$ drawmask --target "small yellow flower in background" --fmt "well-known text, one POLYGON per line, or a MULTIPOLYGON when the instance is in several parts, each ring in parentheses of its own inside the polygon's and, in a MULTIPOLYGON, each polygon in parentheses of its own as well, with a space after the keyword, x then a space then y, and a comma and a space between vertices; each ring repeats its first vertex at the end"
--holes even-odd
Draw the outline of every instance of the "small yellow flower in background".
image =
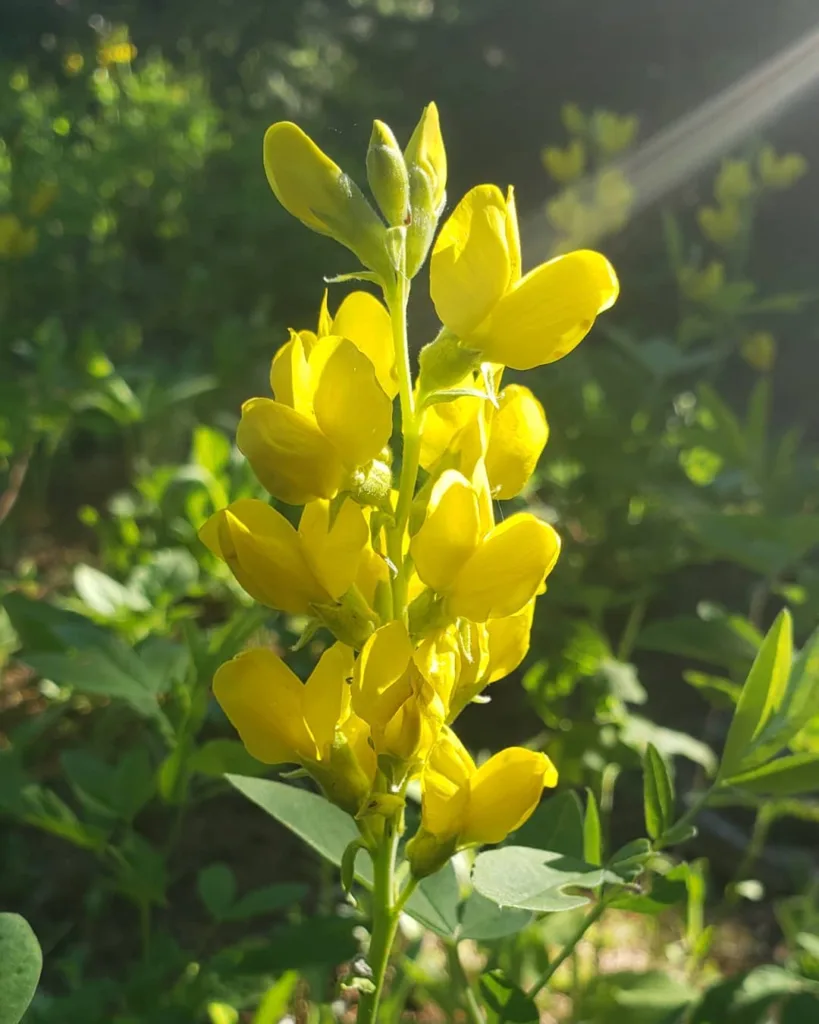
POLYGON ((547 755, 518 747, 507 748, 496 754, 478 768, 461 742, 451 730, 447 730, 432 750, 422 775, 422 827, 408 845, 407 854, 414 876, 423 877, 436 871, 455 851, 472 845, 501 842, 529 818, 539 802, 544 787, 554 787, 557 783, 557 772, 547 755))
POLYGON ((718 261, 713 261, 701 270, 691 267, 683 267, 679 274, 679 282, 682 293, 693 302, 706 302, 718 294, 722 289, 725 283, 725 265, 718 261))
POLYGON ((758 157, 758 171, 761 182, 765 187, 778 190, 783 190, 792 186, 807 172, 808 166, 806 158, 801 154, 795 152, 777 155, 773 147, 769 145, 762 148, 758 157))
POLYGON ((585 146, 582 140, 575 138, 570 143, 566 149, 551 147, 544 148, 541 155, 542 162, 549 175, 557 182, 565 184, 574 180, 583 174, 586 162, 586 155, 585 146))
POLYGON ((743 224, 743 217, 740 209, 735 205, 731 204, 719 207, 708 206, 700 208, 697 214, 698 223, 704 236, 716 244, 726 246, 735 240, 740 234, 743 224))
POLYGON ((252 756, 267 764, 299 764, 308 770, 335 801, 355 814, 368 794, 375 771, 375 757, 367 741, 367 732, 351 711, 350 688, 354 657, 352 649, 337 643, 324 652, 306 683, 302 683, 277 655, 267 648, 249 649, 223 665, 216 672, 213 685, 214 694, 252 756))
POLYGON ((135 45, 127 41, 122 42, 115 42, 103 45, 98 51, 98 60, 101 65, 105 67, 113 64, 126 64, 131 62, 137 55, 138 51, 135 45))
POLYGON ((748 364, 759 372, 770 372, 773 368, 776 356, 776 340, 770 332, 764 331, 758 331, 747 336, 742 340, 740 348, 741 355, 748 364))
POLYGON ((734 159, 728 159, 723 162, 714 184, 714 194, 718 203, 723 206, 741 203, 752 196, 756 190, 751 168, 747 161, 734 159))
POLYGON ((485 360, 523 370, 557 360, 572 350, 586 336, 598 314, 612 306, 620 289, 612 266, 602 254, 582 249, 548 261, 521 277, 521 256, 514 199, 511 190, 506 197, 494 186, 479 186, 471 190, 458 205, 437 238, 431 258, 430 285, 432 299, 441 322, 467 346, 479 350, 485 360))
POLYGON ((50 207, 59 193, 59 186, 54 182, 45 182, 37 187, 30 197, 28 204, 28 211, 31 216, 36 217, 42 216, 50 207))
POLYGON ((639 127, 639 120, 635 115, 622 116, 610 111, 600 110, 593 113, 591 120, 591 133, 604 156, 609 157, 617 155, 630 146, 636 138, 639 127))
POLYGON ((561 109, 561 119, 567 131, 573 135, 583 135, 587 129, 587 119, 581 108, 577 104, 571 103, 566 103, 561 109))
POLYGON ((77 52, 73 52, 65 55, 63 59, 63 67, 67 74, 73 75, 77 74, 83 69, 85 61, 83 55, 77 52))
POLYGON ((35 227, 25 227, 17 216, 13 214, 0 214, 0 258, 20 258, 28 255, 36 249, 38 240, 38 233, 35 227))

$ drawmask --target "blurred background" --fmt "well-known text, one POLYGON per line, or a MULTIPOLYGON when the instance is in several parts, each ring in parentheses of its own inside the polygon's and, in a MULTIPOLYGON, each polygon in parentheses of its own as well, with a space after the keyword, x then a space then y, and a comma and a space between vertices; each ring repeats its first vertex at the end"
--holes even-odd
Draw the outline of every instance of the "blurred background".
MULTIPOLYGON (((517 501, 555 521, 566 546, 538 612, 531 653, 515 678, 493 688, 492 712, 470 707, 464 734, 477 752, 520 741, 543 744, 560 768, 563 786, 594 788, 615 842, 641 834, 639 755, 649 741, 675 762, 680 789, 696 789, 712 768, 739 688, 768 624, 787 603, 801 644, 819 620, 819 253, 816 5, 808 0, 620 0, 123 0, 0 0, 0 903, 29 917, 46 951, 44 986, 26 1021, 228 1022, 209 1007, 254 1005, 261 976, 289 979, 269 1020, 349 953, 349 929, 304 938, 299 908, 331 912, 336 882, 221 781, 223 772, 264 773, 242 750, 208 695, 213 668, 254 636, 287 647, 302 627, 253 607, 195 538, 209 512, 259 488, 232 445, 241 400, 265 392, 268 362, 291 328, 313 328, 327 277, 354 268, 343 251, 292 221, 272 197, 261 167, 261 135, 273 120, 294 119, 361 185, 372 118, 384 119, 405 142, 425 102, 437 101, 449 156, 449 208, 472 183, 515 184, 528 265, 575 246, 600 247, 618 268, 622 299, 572 356, 525 377, 546 408, 552 432, 533 486, 517 501), (237 974, 232 944, 284 920, 279 959, 237 974)), ((818 803, 804 797, 760 800, 708 813, 690 854, 709 857, 722 930, 713 955, 734 969, 770 959, 788 931, 780 897, 815 906, 818 803)), ((436 332, 423 278, 418 278, 410 337, 418 348, 436 332)), ((819 752, 819 721, 800 736, 797 749, 819 752)), ((305 671, 320 648, 313 644, 293 659, 305 671)), ((318 1020, 303 999, 296 1020, 318 1020)), ((655 949, 656 933, 627 941, 655 949)))

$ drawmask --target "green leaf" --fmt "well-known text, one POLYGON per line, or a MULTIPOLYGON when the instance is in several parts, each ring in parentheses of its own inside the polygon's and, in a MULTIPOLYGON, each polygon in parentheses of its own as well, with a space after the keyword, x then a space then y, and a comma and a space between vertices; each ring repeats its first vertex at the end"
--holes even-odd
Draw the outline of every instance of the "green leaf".
POLYGON ((248 776, 265 775, 269 768, 251 756, 240 741, 226 738, 209 740, 194 750, 188 761, 188 771, 219 779, 226 774, 248 776))
POLYGON ((481 993, 489 1009, 495 1013, 499 1019, 512 1024, 538 1024, 540 1015, 534 1001, 512 982, 499 969, 483 973, 479 980, 481 993))
POLYGON ((252 1024, 278 1024, 286 1015, 300 978, 299 972, 291 970, 286 972, 267 990, 253 1018, 252 1024))
POLYGON ((648 835, 654 840, 659 839, 673 823, 674 807, 674 793, 670 775, 666 763, 652 744, 648 744, 643 761, 643 775, 644 813, 648 835))
POLYGON ((616 851, 609 859, 606 865, 608 872, 619 880, 631 881, 641 874, 652 852, 651 844, 647 839, 641 838, 630 842, 616 851))
POLYGON ((219 921, 225 919, 235 900, 237 887, 235 875, 231 868, 223 863, 214 863, 199 871, 197 878, 197 891, 204 905, 214 920, 219 921))
POLYGON ((784 516, 769 516, 747 513, 708 512, 688 516, 686 522, 698 539, 711 551, 714 558, 727 559, 752 571, 769 578, 777 576, 802 559, 819 543, 819 514, 800 514, 784 516))
POLYGON ((75 567, 73 578, 74 586, 81 600, 96 613, 107 618, 115 617, 124 612, 146 612, 151 608, 150 603, 142 593, 124 586, 104 573, 86 564, 80 564, 75 567))
POLYGON ((500 906, 540 912, 554 912, 568 910, 585 905, 589 900, 587 896, 563 891, 568 888, 594 889, 611 876, 603 869, 557 852, 513 846, 480 853, 475 862, 472 881, 477 891, 500 906))
POLYGON ((110 634, 86 617, 54 606, 44 601, 33 600, 18 593, 10 593, 4 597, 2 603, 24 649, 31 651, 48 652, 63 652, 73 648, 94 647, 106 641, 110 634))
POLYGON ((623 971, 604 976, 600 980, 611 1001, 611 1006, 605 1017, 606 1024, 678 1024, 682 1019, 682 1014, 696 998, 696 991, 683 982, 678 981, 665 971, 655 970, 644 972, 623 971))
POLYGON ((742 767, 753 741, 759 736, 772 713, 778 709, 784 696, 792 663, 792 620, 789 612, 783 608, 765 638, 744 684, 727 737, 719 770, 722 777, 736 774, 742 767))
POLYGON ((584 831, 583 812, 577 796, 572 790, 558 794, 540 803, 533 814, 523 826, 509 836, 505 845, 524 846, 561 853, 579 859, 583 858, 584 842, 584 831))
POLYGON ((310 888, 304 884, 290 883, 280 883, 260 888, 250 892, 237 900, 223 915, 223 919, 232 921, 243 920, 258 916, 272 913, 276 911, 296 905, 306 898, 310 888))
POLYGON ((522 931, 532 920, 532 912, 499 906, 477 892, 473 892, 460 907, 460 924, 458 928, 457 939, 470 939, 483 942, 495 940, 522 931))
POLYGON ((587 798, 583 826, 583 855, 586 862, 593 865, 601 865, 603 860, 602 833, 598 806, 593 790, 586 788, 587 798))
POLYGON ((740 676, 744 676, 757 652, 756 638, 753 634, 738 629, 739 624, 728 618, 716 618, 704 620, 690 616, 681 616, 652 623, 644 628, 639 635, 636 645, 639 649, 664 652, 721 666, 740 676))
POLYGON ((607 905, 613 908, 635 913, 654 915, 664 912, 674 905, 684 902, 687 897, 687 889, 685 881, 680 879, 673 879, 662 876, 655 876, 652 881, 650 891, 643 893, 631 893, 624 891, 611 900, 607 900, 607 905))
POLYGON ((0 913, 0 1024, 19 1024, 35 993, 42 969, 42 953, 37 938, 28 922, 17 913, 0 913))
POLYGON ((808 993, 799 993, 788 1000, 780 1013, 779 1024, 815 1024, 819 1019, 819 995, 808 993))
MULTIPOLYGON (((345 850, 350 843, 361 837, 352 817, 330 803, 323 797, 309 791, 275 781, 228 775, 227 780, 238 790, 305 842, 325 859, 340 867, 345 850)), ((406 912, 443 937, 453 937, 457 928, 458 884, 450 862, 440 871, 421 882, 406 905, 406 912)), ((356 860, 356 878, 369 888, 372 884, 372 869, 368 858, 361 857, 356 860)))
POLYGON ((726 784, 748 790, 759 795, 784 797, 815 792, 819 791, 819 755, 807 753, 800 753, 779 758, 762 766, 726 779, 726 784))
POLYGON ((640 716, 631 714, 628 718, 620 732, 620 739, 623 744, 636 750, 644 750, 649 743, 654 745, 664 758, 682 756, 693 762, 702 766, 709 775, 713 774, 717 766, 717 760, 712 750, 704 743, 686 733, 660 726, 640 716))
POLYGON ((792 741, 805 727, 819 719, 819 628, 810 637, 793 661, 784 698, 781 704, 764 729, 755 748, 755 760, 762 761, 769 756, 773 756, 792 741))
POLYGON ((717 983, 706 992, 690 1016, 690 1024, 761 1024, 768 1016, 768 1010, 782 997, 798 992, 804 985, 803 980, 782 968, 770 964, 754 969, 738 977, 717 983))

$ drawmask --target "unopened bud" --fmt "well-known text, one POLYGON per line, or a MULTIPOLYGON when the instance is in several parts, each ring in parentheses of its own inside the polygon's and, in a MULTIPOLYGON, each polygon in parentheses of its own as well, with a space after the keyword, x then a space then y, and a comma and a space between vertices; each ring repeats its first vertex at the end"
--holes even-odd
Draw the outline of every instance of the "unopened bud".
POLYGON ((412 278, 424 263, 445 203, 447 171, 446 154, 441 133, 437 107, 432 103, 426 107, 405 151, 404 155, 409 177, 411 219, 407 230, 406 251, 406 274, 412 278))
POLYGON ((466 347, 453 335, 443 331, 436 339, 423 347, 419 354, 419 393, 422 400, 437 391, 448 389, 461 382, 467 374, 475 370, 480 366, 481 358, 480 352, 466 347))
POLYGON ((367 154, 366 162, 368 182, 373 195, 388 224, 393 227, 405 225, 409 215, 410 186, 407 168, 404 157, 392 131, 383 121, 375 120, 367 154))

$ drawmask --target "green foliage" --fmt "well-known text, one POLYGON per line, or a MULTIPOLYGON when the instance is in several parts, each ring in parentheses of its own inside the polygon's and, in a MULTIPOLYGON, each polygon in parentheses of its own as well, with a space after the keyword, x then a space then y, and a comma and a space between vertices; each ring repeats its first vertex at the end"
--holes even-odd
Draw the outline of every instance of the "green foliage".
POLYGON ((27 921, 19 915, 11 913, 1 913, 0 918, 0 1020, 3 1024, 19 1024, 35 992, 42 968, 42 954, 38 940, 27 921))

